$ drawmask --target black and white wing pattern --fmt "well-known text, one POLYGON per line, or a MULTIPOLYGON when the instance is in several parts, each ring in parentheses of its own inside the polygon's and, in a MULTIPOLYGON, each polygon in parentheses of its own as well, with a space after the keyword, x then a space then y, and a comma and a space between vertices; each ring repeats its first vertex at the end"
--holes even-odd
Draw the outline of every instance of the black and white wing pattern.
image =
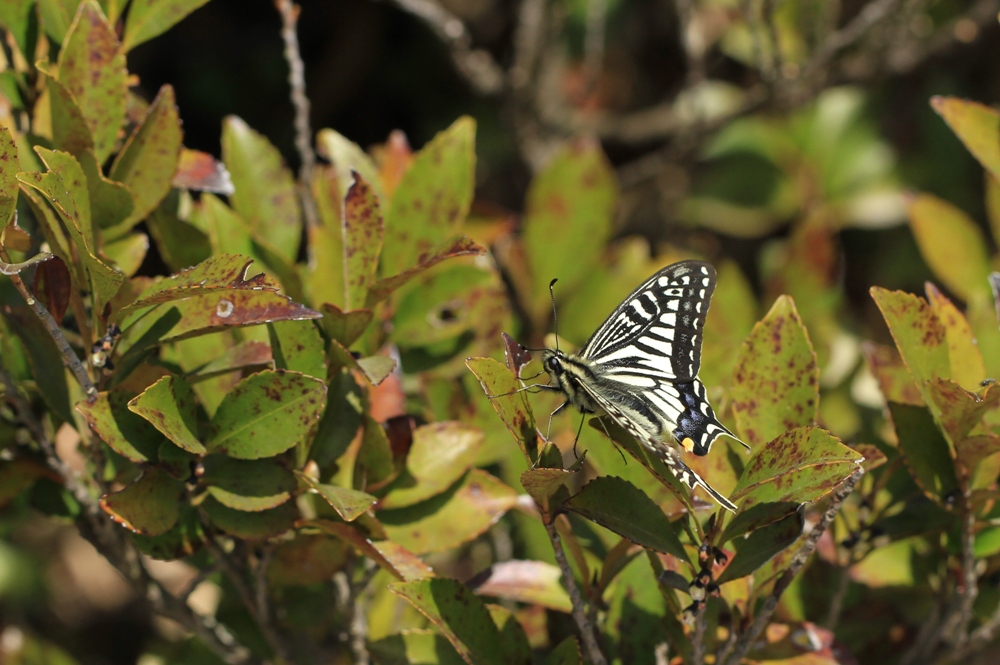
POLYGON ((593 334, 579 354, 567 354, 557 350, 546 350, 543 355, 543 365, 569 402, 583 412, 605 413, 653 451, 688 487, 702 486, 725 507, 734 509, 733 505, 684 464, 676 451, 659 438, 668 433, 687 450, 705 456, 716 438, 727 435, 739 441, 717 418, 707 399, 705 387, 698 378, 701 359, 702 334, 710 300, 715 288, 716 272, 710 264, 698 261, 683 261, 660 270, 628 296, 593 334))

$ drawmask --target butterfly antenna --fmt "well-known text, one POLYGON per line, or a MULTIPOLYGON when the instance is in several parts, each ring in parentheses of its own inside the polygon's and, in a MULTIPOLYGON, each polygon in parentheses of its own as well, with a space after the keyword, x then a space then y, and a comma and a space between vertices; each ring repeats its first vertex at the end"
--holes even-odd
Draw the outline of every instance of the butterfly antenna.
POLYGON ((559 337, 558 330, 557 310, 554 296, 554 284, 559 280, 556 278, 551 280, 550 285, 549 283, 550 299, 552 304, 554 333, 556 340, 556 351, 559 351, 558 344, 559 337))

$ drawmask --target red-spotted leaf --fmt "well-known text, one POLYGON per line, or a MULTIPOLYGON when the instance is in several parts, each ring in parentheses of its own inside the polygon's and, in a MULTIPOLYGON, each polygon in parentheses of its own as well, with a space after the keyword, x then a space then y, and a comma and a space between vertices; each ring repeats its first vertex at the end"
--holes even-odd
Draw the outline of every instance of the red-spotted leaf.
POLYGON ((322 129, 317 133, 316 140, 317 152, 332 165, 336 178, 333 197, 339 202, 343 201, 353 183, 355 182, 354 173, 359 174, 380 200, 384 199, 379 173, 372 158, 358 145, 332 129, 322 129))
POLYGON ((86 183, 89 193, 92 222, 95 228, 108 229, 117 226, 129 217, 134 208, 132 195, 127 186, 106 177, 92 150, 85 150, 75 154, 81 166, 86 177, 86 183))
POLYGON ((538 455, 538 436, 533 415, 526 392, 520 390, 521 386, 514 373, 495 360, 488 358, 469 358, 465 363, 480 382, 493 407, 515 439, 529 462, 534 462, 538 455))
POLYGON ((686 561, 688 557, 677 535, 675 527, 659 507, 643 492, 627 481, 620 478, 604 476, 592 480, 577 493, 564 502, 565 508, 579 514, 644 547, 668 554, 686 561))
POLYGON ((257 512, 277 507, 290 499, 297 488, 297 482, 294 474, 288 469, 272 460, 244 460, 232 459, 219 455, 209 455, 203 462, 204 473, 200 480, 200 484, 207 487, 209 494, 225 506, 238 510, 250 512, 257 512))
POLYGON ((66 35, 58 58, 59 79, 73 95, 86 121, 94 141, 94 151, 98 161, 103 162, 110 154, 117 139, 118 130, 124 117, 127 86, 127 74, 124 54, 120 49, 114 28, 107 20, 94 0, 86 0, 80 4, 75 18, 66 35))
POLYGON ((294 320, 292 321, 279 321, 268 324, 269 335, 275 368, 295 371, 325 380, 327 375, 325 344, 319 330, 311 320, 294 320))
POLYGON ((128 408, 148 421, 165 436, 182 449, 197 455, 206 454, 206 449, 201 441, 197 419, 197 406, 196 397, 192 389, 185 379, 175 376, 168 376, 162 378, 128 403, 128 408))
POLYGON ((433 577, 433 570, 414 554, 395 542, 384 540, 374 540, 367 537, 351 525, 324 519, 299 522, 299 527, 315 527, 350 544, 360 553, 369 557, 388 572, 401 581, 415 581, 433 577))
POLYGON ((720 584, 752 574, 778 553, 784 550, 794 543, 802 533, 804 518, 802 513, 796 511, 769 525, 754 531, 747 537, 735 540, 736 555, 716 581, 720 584))
POLYGON ((10 131, 7 127, 0 127, 0 235, 4 232, 8 224, 13 220, 17 202, 17 197, 19 185, 16 176, 19 170, 17 147, 10 131))
POLYGON ((986 375, 982 355, 979 349, 976 338, 967 319, 957 307, 932 284, 928 282, 925 287, 928 302, 934 314, 945 330, 951 373, 950 378, 960 385, 969 389, 974 389, 980 386, 986 375))
POLYGON ((476 255, 483 254, 487 251, 466 236, 454 236, 435 248, 421 254, 421 262, 414 266, 398 274, 378 280, 369 289, 365 306, 369 308, 382 301, 413 278, 446 259, 466 255, 476 255))
POLYGON ((899 449, 913 478, 924 493, 941 505, 946 507, 952 504, 960 491, 960 485, 955 466, 956 452, 937 426, 931 412, 925 408, 889 403, 889 407, 899 443, 899 449))
POLYGON ((151 423, 129 410, 128 406, 135 393, 122 390, 114 390, 109 392, 100 392, 95 402, 81 401, 75 405, 76 410, 81 413, 95 433, 116 452, 135 463, 145 463, 157 460, 157 452, 165 437, 151 423))
POLYGON ((343 225, 344 235, 345 301, 347 309, 363 307, 366 302, 368 292, 374 281, 384 238, 384 225, 378 198, 373 188, 360 174, 355 172, 355 181, 347 191, 344 203, 343 225))
POLYGON ((382 255, 383 265, 391 275, 429 261, 443 241, 456 233, 466 216, 473 197, 475 157, 474 149, 475 123, 470 117, 463 117, 436 136, 418 153, 396 189, 385 213, 385 241, 382 255))
POLYGON ((735 418, 742 438, 752 445, 760 445, 793 428, 810 425, 816 422, 819 398, 819 371, 814 350, 793 302, 789 296, 781 296, 776 300, 766 317, 756 324, 740 351, 735 369, 731 396, 735 418))
POLYGON ((955 382, 948 379, 934 378, 927 384, 927 393, 936 410, 939 422, 949 440, 954 444, 967 437, 974 427, 980 423, 987 412, 995 411, 1000 403, 1000 385, 989 384, 981 396, 965 390, 955 382))
POLYGON ((916 406, 924 406, 923 396, 895 348, 881 345, 870 341, 863 341, 861 347, 868 367, 876 379, 884 398, 888 401, 916 406))
POLYGON ((210 428, 211 434, 206 444, 208 451, 222 453, 237 459, 256 459, 274 456, 289 449, 303 439, 322 413, 327 389, 323 381, 292 372, 278 371, 263 371, 245 378, 225 397, 213 416, 210 428))
POLYGON ((407 455, 405 469, 386 489, 386 493, 379 501, 379 509, 398 508, 411 505, 429 498, 445 490, 463 475, 474 463, 483 441, 483 432, 477 428, 457 422, 447 421, 420 426, 413 431, 411 447, 407 455))
POLYGON ((562 502, 559 498, 566 499, 569 495, 567 490, 560 491, 577 472, 556 468, 531 468, 522 473, 520 480, 523 487, 535 501, 543 515, 543 521, 549 523, 554 508, 561 506, 562 502))
POLYGON ((223 160, 230 172, 235 190, 231 198, 232 205, 250 225, 255 237, 262 239, 287 261, 295 261, 302 235, 301 215, 293 175, 284 163, 278 150, 263 136, 253 130, 240 118, 230 115, 224 120, 222 140, 223 160))
POLYGON ((348 348, 359 339, 373 319, 373 312, 368 309, 362 309, 345 312, 335 305, 325 302, 319 309, 323 316, 321 324, 329 337, 339 342, 341 346, 348 348))
POLYGON ((79 161, 71 154, 67 152, 50 150, 36 146, 35 151, 49 170, 59 175, 61 184, 65 187, 67 195, 76 205, 76 222, 82 235, 86 240, 87 246, 94 247, 95 239, 91 214, 90 194, 87 184, 87 178, 79 161))
POLYGON ((253 512, 231 509, 218 502, 214 497, 208 496, 202 505, 212 524, 228 534, 247 540, 262 540, 278 536, 293 528, 299 517, 299 512, 294 501, 288 501, 275 508, 258 512, 253 512))
POLYGON ((125 33, 121 51, 126 52, 138 45, 165 32, 189 14, 209 1, 207 0, 132 0, 125 25, 125 33))
POLYGON ((113 519, 132 531, 149 536, 155 536, 165 533, 177 523, 184 486, 182 482, 171 477, 159 469, 153 467, 146 469, 138 480, 119 491, 102 497, 100 505, 113 519))
POLYGON ((312 478, 301 474, 300 477, 333 507, 341 518, 348 522, 354 521, 372 507, 376 503, 377 498, 367 493, 352 489, 329 484, 323 484, 312 478))
POLYGON ((871 294, 884 317, 901 356, 914 381, 926 399, 925 384, 932 378, 950 376, 950 365, 947 332, 925 299, 900 291, 890 291, 877 287, 872 287, 871 294))
POLYGON ((50 105, 53 147, 78 155, 88 150, 93 150, 94 144, 89 128, 83 114, 69 90, 44 66, 40 66, 38 70, 46 76, 46 86, 49 93, 50 105))
POLYGON ((802 427, 787 431, 754 452, 747 464, 730 499, 735 502, 743 498, 742 510, 746 510, 758 503, 794 502, 799 503, 814 501, 840 485, 855 471, 862 460, 861 456, 824 430, 814 427, 802 427))
POLYGON ((176 170, 182 145, 182 133, 173 88, 166 84, 161 89, 147 111, 145 118, 128 139, 112 165, 110 175, 112 179, 124 183, 133 195, 134 207, 128 218, 108 231, 111 236, 121 235, 148 216, 166 196, 170 190, 173 175, 176 170))
POLYGON ((513 560, 497 563, 469 580, 466 584, 477 594, 483 596, 491 596, 524 603, 539 605, 554 610, 569 613, 572 607, 568 594, 561 584, 560 570, 554 565, 539 561, 513 560))
POLYGON ((412 582, 390 584, 389 589, 407 600, 436 626, 469 665, 514 665, 502 657, 505 650, 501 635, 486 606, 473 592, 456 580, 446 579, 431 579, 412 582))
POLYGON ((435 631, 427 629, 408 629, 399 633, 393 634, 368 643, 367 647, 368 651, 379 665, 412 665, 416 664, 435 665, 466 665, 466 661, 462 659, 446 637, 435 631))
POLYGON ((418 554, 441 551, 456 547, 477 537, 492 525, 508 510, 514 507, 518 500, 517 493, 492 475, 477 469, 472 469, 449 489, 425 501, 402 508, 378 511, 378 516, 391 540, 418 554))
POLYGON ((909 203, 908 210, 911 227, 922 255, 938 279, 961 299, 968 300, 977 292, 985 292, 990 269, 984 235, 979 226, 965 213, 948 202, 928 194, 920 194, 913 197, 909 203))
POLYGON ((934 96, 931 100, 931 106, 949 125, 966 147, 987 170, 996 178, 1000 178, 1000 114, 994 109, 979 103, 952 97, 934 96))

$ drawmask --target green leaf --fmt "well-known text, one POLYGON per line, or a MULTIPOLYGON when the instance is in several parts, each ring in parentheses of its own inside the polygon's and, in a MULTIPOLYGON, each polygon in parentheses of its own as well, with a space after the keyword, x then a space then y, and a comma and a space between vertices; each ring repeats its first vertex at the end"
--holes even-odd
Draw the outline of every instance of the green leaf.
POLYGON ((755 446, 768 442, 788 430, 813 424, 817 419, 819 396, 819 371, 812 346, 791 297, 781 296, 775 302, 768 314, 757 324, 741 348, 734 372, 734 381, 731 391, 733 410, 739 431, 744 440, 755 446))
POLYGON ((223 505, 210 495, 202 505, 212 524, 229 534, 247 540, 262 540, 278 536, 293 528, 299 514, 294 501, 288 501, 275 508, 258 512, 249 512, 231 509, 223 505))
POLYGON ((0 4, 0 24, 13 38, 21 55, 27 59, 27 54, 31 52, 29 41, 35 39, 31 33, 38 29, 33 24, 32 10, 35 4, 34 0, 9 0, 0 4))
POLYGON ((147 536, 140 534, 134 534, 132 539, 141 552, 155 559, 166 560, 176 560, 193 554, 201 545, 204 538, 204 532, 198 515, 195 509, 187 504, 182 504, 177 523, 166 532, 157 536, 147 536))
POLYGON ((522 485, 535 502, 542 514, 543 522, 547 523, 551 520, 555 510, 561 507, 563 502, 569 495, 568 491, 563 489, 568 481, 574 477, 577 472, 556 468, 531 468, 522 473, 520 480, 522 485))
POLYGON ((359 174, 371 189, 378 200, 385 200, 377 166, 371 157, 356 144, 332 129, 321 129, 316 136, 317 152, 333 165, 336 175, 336 197, 338 201, 343 201, 352 185, 356 180, 352 172, 359 174))
POLYGON ((258 512, 276 507, 291 499, 297 487, 296 477, 291 471, 272 460, 244 460, 232 459, 219 455, 210 455, 204 459, 204 474, 200 480, 200 484, 207 487, 208 493, 224 506, 237 510, 251 512, 258 512))
POLYGON ((508 510, 517 504, 517 493, 492 475, 477 469, 473 469, 446 491, 418 504, 393 510, 380 510, 377 514, 391 540, 418 554, 448 550, 476 538, 494 523, 508 510))
POLYGON ((518 391, 521 387, 514 373, 502 364, 490 358, 469 358, 465 363, 479 381, 490 400, 491 404, 517 442, 529 463, 533 463, 538 456, 538 435, 532 411, 525 391, 518 391))
POLYGON ((215 196, 209 193, 202 193, 199 202, 193 204, 188 218, 191 224, 208 236, 214 254, 233 254, 244 255, 255 260, 259 266, 261 262, 260 256, 256 252, 249 224, 241 216, 215 196))
POLYGON ((363 478, 367 488, 372 489, 380 488, 398 476, 399 470, 396 465, 391 444, 383 425, 368 414, 363 414, 364 429, 363 435, 356 459, 355 477, 363 478))
POLYGON ((889 408, 899 443, 899 449, 913 478, 925 495, 944 507, 951 505, 960 493, 960 485, 954 462, 955 453, 938 428, 929 410, 925 408, 897 404, 889 402, 889 408))
POLYGON ((17 203, 17 196, 19 187, 16 175, 19 171, 17 146, 8 127, 0 127, 0 235, 13 219, 17 203))
POLYGON ((192 12, 208 2, 208 0, 132 0, 125 26, 125 34, 122 46, 123 53, 148 40, 165 32, 192 12))
POLYGON ((112 151, 125 113, 127 85, 127 73, 124 53, 120 49, 114 28, 109 23, 94 0, 86 0, 80 4, 76 16, 67 33, 60 52, 58 64, 60 80, 73 95, 86 121, 94 142, 94 152, 99 162, 105 161, 112 151))
POLYGON ((413 431, 413 441, 407 456, 405 470, 386 488, 386 492, 380 501, 380 509, 405 507, 429 498, 445 490, 463 475, 474 463, 483 441, 483 433, 477 428, 460 423, 446 421, 421 426, 413 431))
POLYGON ((305 268, 304 282, 312 302, 342 306, 344 294, 343 237, 338 218, 338 225, 333 227, 325 225, 314 225, 307 230, 310 259, 305 268))
MULTIPOLYGON (((23 344, 40 394, 53 415, 65 422, 74 422, 66 373, 61 354, 46 327, 27 305, 8 305, 0 309, 9 328, 23 344)), ((8 364, 8 358, 4 357, 4 364, 8 364)))
POLYGON ((150 105, 142 122, 134 130, 115 159, 110 172, 111 179, 124 183, 132 194, 134 205, 132 212, 124 221, 107 230, 111 237, 123 234, 148 216, 164 199, 170 191, 172 178, 177 168, 182 144, 182 133, 173 88, 165 84, 150 105))
POLYGON ((413 162, 395 191, 385 213, 385 239, 381 262, 393 273, 426 263, 443 241, 456 233, 466 216, 473 197, 475 157, 474 149, 475 122, 467 116, 459 119, 453 125, 436 136, 416 154, 413 162))
POLYGON ((229 200, 237 212, 248 222, 255 237, 264 241, 288 262, 295 262, 302 236, 301 215, 293 175, 285 165, 279 152, 267 139, 253 130, 236 116, 229 116, 224 121, 222 139, 223 160, 230 172, 235 190, 229 200))
POLYGON ((273 456, 291 448, 305 437, 322 412, 327 391, 323 381, 292 372, 278 371, 262 371, 245 378, 226 396, 216 411, 211 424, 211 435, 205 446, 212 452, 219 452, 238 459, 256 459, 273 456))
MULTIPOLYGON (((928 302, 934 314, 945 329, 951 376, 956 382, 971 389, 978 389, 986 376, 982 354, 979 349, 977 340, 968 321, 961 311, 932 284, 928 282, 925 287, 928 302)), ((981 297, 986 298, 985 292, 981 292, 981 297)))
POLYGON ((477 595, 496 597, 511 601, 537 605, 553 610, 568 613, 572 611, 572 605, 568 594, 561 584, 561 574, 559 568, 552 564, 539 561, 521 560, 511 560, 496 563, 470 580, 468 584, 477 595))
POLYGON ((596 141, 580 140, 569 144, 557 153, 546 167, 536 175, 530 186, 525 206, 524 241, 531 276, 532 292, 524 295, 533 322, 547 321, 549 310, 548 285, 552 278, 559 278, 561 291, 571 292, 600 261, 600 257, 612 230, 613 214, 618 194, 613 171, 596 141))
POLYGON ((353 343, 359 339, 373 319, 373 312, 368 309, 353 310, 345 312, 335 305, 330 303, 324 303, 319 309, 323 316, 321 323, 328 336, 345 348, 349 348, 353 343))
POLYGON ((500 633, 487 608, 468 588, 456 580, 446 579, 432 579, 413 582, 389 584, 389 589, 409 602, 432 622, 450 642, 467 663, 478 665, 514 665, 503 660, 504 648, 500 633))
POLYGON ((155 242, 160 254, 167 265, 173 272, 191 267, 209 258, 212 252, 207 235, 191 224, 180 219, 177 215, 180 199, 179 193, 174 189, 147 218, 146 225, 155 242))
POLYGON ((284 369, 294 371, 325 380, 327 375, 325 344, 315 324, 311 320, 278 321, 268 323, 269 336, 271 341, 271 348, 276 369, 284 369))
POLYGON ((349 559, 350 551, 342 541, 323 535, 308 535, 298 534, 293 540, 281 543, 274 550, 274 554, 267 572, 267 583, 273 587, 308 585, 317 585, 328 583, 333 575, 344 568, 349 559))
POLYGON ((799 510, 801 504, 797 502, 781 502, 777 503, 758 503, 745 510, 740 511, 727 526, 722 536, 717 543, 721 545, 764 527, 784 519, 790 514, 799 510))
POLYGON ((100 501, 101 508, 110 515, 113 519, 134 532, 148 536, 157 536, 165 533, 176 524, 180 513, 180 503, 184 488, 184 484, 154 467, 146 469, 140 478, 120 491, 103 496, 100 501))
POLYGON ((901 356, 914 381, 926 399, 925 385, 931 378, 950 376, 950 366, 947 332, 925 299, 900 291, 889 291, 876 286, 869 291, 884 317, 901 356))
MULTIPOLYGON (((366 303, 366 307, 370 308, 383 300, 414 278, 444 260, 459 256, 484 254, 486 250, 467 237, 461 236, 449 239, 437 248, 421 255, 421 262, 417 265, 391 277, 384 278, 375 282, 369 290, 366 303)), ((383 264, 385 259, 383 255, 383 264)))
POLYGON ((301 478, 335 509, 339 516, 347 522, 352 522, 370 509, 377 501, 376 497, 361 491, 333 485, 321 483, 310 477, 301 474, 301 478))
POLYGON ((929 194, 918 194, 910 200, 908 210, 910 225, 924 259, 939 280, 957 296, 967 301, 977 293, 987 291, 990 268, 984 235, 980 227, 960 209, 945 201, 929 194))
POLYGON ((343 228, 344 236, 345 300, 347 309, 363 307, 367 300, 368 293, 375 280, 376 272, 383 243, 385 230, 378 199, 373 188, 359 174, 355 173, 355 181, 347 191, 344 203, 343 228))
POLYGON ((794 512, 780 520, 750 533, 748 537, 735 540, 736 555, 716 581, 720 584, 750 575, 779 553, 794 543, 802 533, 805 518, 801 512, 794 512))
POLYGON ((564 503, 565 507, 639 545, 688 561, 687 555, 676 533, 676 528, 658 506, 645 494, 629 482, 620 478, 604 476, 594 479, 564 503))
POLYGON ((576 637, 571 636, 566 638, 555 647, 548 655, 543 665, 584 665, 579 644, 576 637))
POLYGON ((102 250, 104 255, 108 258, 116 269, 128 277, 134 276, 141 266, 149 248, 149 238, 145 233, 133 232, 104 243, 102 250))
POLYGON ((0 461, 0 508, 4 507, 23 492, 33 485, 40 477, 53 477, 53 472, 40 462, 24 457, 17 457, 11 460, 0 461))
POLYGON ((434 577, 433 570, 416 556, 395 542, 370 538, 351 525, 326 519, 318 519, 299 523, 299 527, 316 527, 352 545, 357 551, 371 559, 393 576, 402 581, 413 581, 434 577))
POLYGON ((802 427, 787 431, 756 450, 746 466, 730 499, 735 502, 743 498, 742 510, 746 510, 758 503, 794 502, 798 503, 814 501, 837 487, 855 471, 862 460, 861 456, 824 430, 814 427, 802 427))
POLYGON ((410 629, 378 639, 368 644, 368 651, 379 665, 466 665, 466 661, 462 659, 448 640, 442 635, 434 631, 421 629, 410 629))
POLYGON ((945 121, 975 158, 995 177, 1000 179, 1000 114, 994 109, 978 103, 951 97, 934 96, 930 101, 932 107, 945 121))
POLYGON ((79 4, 81 0, 38 0, 38 6, 41 22, 46 34, 50 36, 55 43, 62 43, 79 4))
POLYGON ((128 408, 149 422, 165 436, 182 449, 196 455, 204 455, 207 451, 200 438, 197 420, 197 403, 195 394, 186 380, 178 376, 166 376, 156 382, 128 403, 128 408))
POLYGON ((96 434, 116 452, 135 463, 147 463, 157 460, 159 447, 164 437, 151 423, 129 410, 128 405, 136 393, 124 390, 102 391, 94 402, 80 401, 74 407, 82 415, 96 434))
POLYGON ((493 621, 499 630, 501 647, 500 659, 503 663, 511 665, 532 665, 533 661, 531 648, 524 629, 511 610, 505 607, 493 604, 487 604, 487 608, 493 621))

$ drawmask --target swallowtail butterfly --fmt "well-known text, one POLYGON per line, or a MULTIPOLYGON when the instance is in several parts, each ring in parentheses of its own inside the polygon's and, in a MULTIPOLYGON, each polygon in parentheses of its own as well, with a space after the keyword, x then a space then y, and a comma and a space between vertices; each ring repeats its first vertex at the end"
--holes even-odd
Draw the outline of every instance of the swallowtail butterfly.
POLYGON ((734 511, 735 506, 686 465, 676 450, 660 439, 668 433, 685 449, 699 455, 706 455, 717 436, 728 435, 748 448, 716 418, 698 374, 701 361, 702 332, 716 281, 716 272, 710 264, 698 261, 684 261, 661 269, 629 295, 596 330, 579 353, 573 354, 551 349, 543 350, 542 362, 553 383, 547 387, 563 392, 567 400, 557 410, 571 404, 583 413, 606 414, 662 460, 679 480, 690 488, 701 486, 724 507, 734 511))

